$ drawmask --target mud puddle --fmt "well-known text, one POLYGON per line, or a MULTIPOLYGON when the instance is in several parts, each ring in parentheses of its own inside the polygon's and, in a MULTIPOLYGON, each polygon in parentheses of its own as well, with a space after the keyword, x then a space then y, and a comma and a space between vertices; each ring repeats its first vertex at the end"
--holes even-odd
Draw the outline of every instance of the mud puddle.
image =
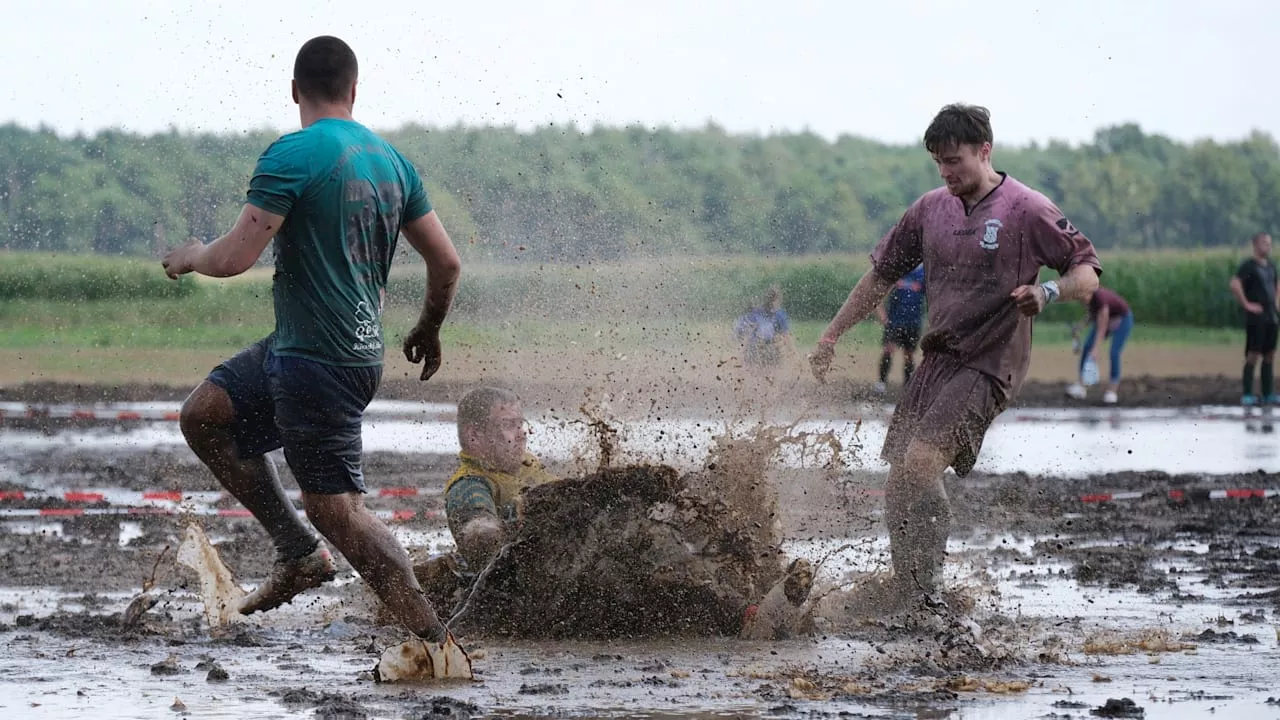
MULTIPOLYGON (((1210 407, 1170 412, 1146 409, 1009 411, 996 420, 986 438, 977 469, 992 473, 1020 472, 1077 477, 1110 472, 1137 471, 1220 474, 1254 472, 1280 472, 1280 439, 1268 414, 1247 416, 1237 408, 1210 407)), ((649 461, 690 469, 700 466, 718 435, 749 432, 754 424, 726 422, 710 418, 678 419, 652 418, 628 422, 617 440, 618 462, 649 461)), ((186 445, 175 423, 149 422, 59 431, 5 430, 6 451, 13 453, 55 449, 129 453, 142 448, 183 449, 186 445)), ((367 419, 364 432, 365 451, 450 456, 459 450, 453 420, 367 419)), ((870 405, 851 419, 798 423, 790 430, 796 434, 832 431, 848 449, 853 465, 872 471, 888 470, 879 453, 892 409, 870 405)), ((529 447, 547 461, 566 463, 585 460, 583 448, 591 446, 591 428, 577 417, 561 417, 551 413, 531 418, 529 447)), ((790 447, 779 459, 784 468, 819 467, 832 459, 819 448, 790 447)))
MULTIPOLYGON (((1094 432, 1104 448, 1133 428, 1133 443, 1159 444, 1173 421, 1206 438, 1213 428, 1255 439, 1244 420, 1169 412, 1121 415, 1047 410, 1001 421, 1012 471, 946 479, 956 517, 946 573, 968 626, 909 627, 863 604, 858 586, 887 567, 879 510, 884 476, 873 469, 875 415, 861 425, 834 423, 869 470, 830 471, 821 444, 797 446, 774 468, 786 554, 820 562, 818 593, 824 593, 813 632, 769 644, 718 638, 630 643, 474 641, 478 683, 427 687, 376 685, 369 674, 380 650, 402 639, 396 629, 378 624, 369 594, 344 564, 341 579, 265 616, 251 618, 227 637, 211 637, 190 578, 163 557, 176 548, 186 516, 38 516, 0 525, 0 717, 347 717, 396 718, 493 716, 1078 718, 1127 699, 1153 717, 1280 718, 1275 668, 1280 664, 1280 499, 1252 491, 1280 487, 1274 474, 1257 474, 1256 459, 1237 475, 1225 474, 1241 448, 1222 438, 1197 450, 1180 449, 1189 468, 1201 453, 1216 474, 1163 474, 1158 466, 1100 475, 1034 470, 1067 453, 1063 444, 1094 432), (162 600, 136 627, 121 627, 120 613, 153 569, 162 600)), ((2 508, 66 510, 120 508, 153 490, 181 492, 180 504, 234 509, 214 495, 218 487, 179 442, 138 444, 133 432, 177 432, 157 421, 129 428, 0 433, 2 508)), ((370 435, 402 452, 372 451, 368 463, 372 486, 397 491, 368 498, 380 512, 418 511, 392 526, 406 543, 426 552, 446 549, 449 540, 436 510, 456 437, 449 422, 371 421, 370 435)), ((695 464, 724 424, 655 421, 622 428, 622 457, 695 464)), ((269 569, 270 547, 251 519, 198 516, 224 559, 246 586, 258 583, 269 569)), ((580 440, 587 430, 573 419, 542 416, 534 426, 533 448, 570 467, 594 460, 580 440)))
MULTIPOLYGON (((1276 718, 1274 671, 1280 662, 1280 600, 1241 601, 1241 582, 1253 575, 1259 588, 1280 588, 1280 528, 1248 535, 1249 515, 1237 506, 1207 504, 1160 513, 1153 506, 1086 510, 1072 518, 1048 518, 1084 529, 1078 536, 1001 531, 979 524, 957 533, 950 546, 947 577, 974 605, 969 615, 986 641, 1011 651, 1006 662, 939 668, 946 646, 931 634, 893 628, 887 619, 846 623, 836 607, 824 610, 828 625, 805 637, 767 644, 715 638, 659 642, 474 642, 479 682, 457 686, 377 686, 368 674, 380 650, 400 638, 395 629, 375 624, 369 596, 353 576, 267 616, 252 617, 229 637, 211 638, 195 594, 174 577, 162 602, 139 628, 123 629, 118 618, 131 592, 91 592, 94 581, 0 591, 0 710, 15 717, 101 718, 182 717, 646 717, 809 717, 964 718, 1091 717, 1090 711, 1127 698, 1155 717, 1276 718), (1160 536, 1162 514, 1180 517, 1167 540, 1133 543, 1137 527, 1160 536), (1081 575, 1080 566, 1111 551, 1127 557, 1081 575), (1095 532, 1080 520, 1087 515, 1110 516, 1106 532, 1095 532), (1140 564, 1167 582, 1141 588, 1140 564), (209 679, 215 665, 228 679, 209 679)), ((787 540, 787 553, 821 562, 820 585, 852 583, 884 568, 885 539, 876 535, 787 540)), ((448 543, 440 529, 397 527, 404 542, 441 549, 448 543)), ((212 534, 224 551, 242 535, 236 520, 212 534)), ((1258 504, 1258 514, 1274 513, 1275 505, 1258 504)), ((122 551, 116 541, 101 546, 122 551)), ((998 494, 999 479, 987 483, 998 494)))
MULTIPOLYGON (((11 717, 112 718, 176 716, 196 718, 281 717, 429 718, 434 717, 808 717, 969 718, 1083 717, 1110 701, 1129 697, 1151 717, 1276 717, 1273 669, 1280 656, 1275 644, 1195 643, 1196 634, 1168 632, 1175 650, 1106 655, 1084 653, 1069 629, 1039 634, 1035 642, 1060 656, 993 672, 976 670, 928 676, 911 671, 920 654, 911 642, 825 637, 757 645, 733 641, 490 645, 478 648, 479 681, 458 686, 379 686, 367 678, 377 650, 393 639, 378 628, 352 637, 351 623, 336 621, 323 630, 255 631, 223 642, 175 632, 116 640, 75 637, 74 632, 20 628, 0 633, 6 651, 0 675, 0 711, 11 717)), ((298 627, 323 619, 292 617, 298 627)))

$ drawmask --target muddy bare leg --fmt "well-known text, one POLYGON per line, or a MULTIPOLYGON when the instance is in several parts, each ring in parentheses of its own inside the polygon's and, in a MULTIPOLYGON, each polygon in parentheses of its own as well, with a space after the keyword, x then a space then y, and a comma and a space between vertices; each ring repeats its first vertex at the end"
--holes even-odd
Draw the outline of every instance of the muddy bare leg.
POLYGON ((444 642, 446 630, 422 590, 413 571, 408 555, 387 526, 367 509, 359 493, 332 495, 304 493, 304 504, 308 516, 317 529, 337 548, 388 608, 411 632, 430 642, 444 642))
POLYGON ((184 403, 181 411, 180 426, 189 446, 214 475, 221 485, 241 503, 269 533, 275 546, 278 560, 286 561, 305 556, 317 546, 318 539, 301 519, 288 499, 271 460, 264 455, 241 459, 232 434, 235 418, 234 408, 225 390, 206 380, 194 390, 184 403))
POLYGON ((940 451, 930 445, 912 440, 902 461, 891 468, 886 490, 886 512, 895 580, 901 591, 915 596, 932 594, 939 589, 951 516, 942 476, 949 462, 940 451))

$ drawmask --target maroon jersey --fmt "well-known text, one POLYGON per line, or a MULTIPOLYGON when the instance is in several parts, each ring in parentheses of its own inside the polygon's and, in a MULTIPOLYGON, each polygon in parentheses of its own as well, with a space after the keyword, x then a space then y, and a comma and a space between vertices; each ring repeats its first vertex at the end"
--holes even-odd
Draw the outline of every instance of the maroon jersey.
POLYGON ((942 187, 927 193, 910 206, 898 223, 880 240, 870 256, 875 271, 883 280, 896 281, 923 261, 929 294, 928 317, 929 331, 920 343, 923 352, 950 355, 963 365, 991 376, 1012 400, 1024 380, 1030 361, 1032 319, 1022 316, 1010 295, 1016 287, 1036 283, 1043 266, 1064 274, 1080 264, 1102 270, 1092 243, 1042 194, 1002 173, 1002 183, 967 212, 961 199, 942 187))
POLYGON ((1095 319, 1104 305, 1108 308, 1109 318, 1114 321, 1122 318, 1130 313, 1130 307, 1124 299, 1117 293, 1109 289, 1099 287, 1089 301, 1088 315, 1091 320, 1095 319))

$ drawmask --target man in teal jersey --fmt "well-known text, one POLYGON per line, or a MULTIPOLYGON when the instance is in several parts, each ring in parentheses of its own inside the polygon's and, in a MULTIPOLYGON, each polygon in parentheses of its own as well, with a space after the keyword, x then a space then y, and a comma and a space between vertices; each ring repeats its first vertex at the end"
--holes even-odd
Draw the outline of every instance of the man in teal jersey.
POLYGON ((342 40, 328 36, 311 39, 300 48, 294 67, 293 98, 299 107, 302 130, 280 137, 259 158, 243 209, 231 232, 206 245, 195 239, 167 254, 162 263, 170 278, 191 272, 217 277, 235 276, 251 268, 271 240, 275 238, 274 333, 218 366, 184 403, 180 426, 190 446, 221 482, 264 526, 274 541, 277 557, 269 578, 243 601, 243 614, 272 609, 335 577, 332 555, 293 509, 266 453, 281 447, 301 489, 307 519, 338 549, 407 628, 428 642, 444 642, 447 631, 420 589, 406 553, 387 527, 363 505, 365 485, 361 467, 361 425, 363 413, 380 383, 383 362, 382 307, 391 262, 400 233, 426 261, 428 286, 422 315, 403 343, 409 362, 423 362, 422 381, 432 376, 442 363, 439 330, 450 308, 461 268, 455 248, 429 202, 415 168, 389 144, 352 119, 357 73, 356 56, 342 40))

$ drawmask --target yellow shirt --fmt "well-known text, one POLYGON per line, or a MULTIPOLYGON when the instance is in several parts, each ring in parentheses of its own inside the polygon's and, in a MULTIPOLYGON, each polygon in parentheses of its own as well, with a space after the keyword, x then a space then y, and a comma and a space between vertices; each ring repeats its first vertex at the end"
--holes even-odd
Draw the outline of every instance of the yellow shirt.
POLYGON ((547 471, 537 457, 527 452, 520 468, 516 473, 508 473, 493 468, 462 451, 459 455, 459 466, 445 485, 445 498, 446 512, 451 528, 460 514, 472 515, 474 511, 491 512, 505 523, 517 520, 520 515, 518 499, 523 490, 558 479, 547 471))

